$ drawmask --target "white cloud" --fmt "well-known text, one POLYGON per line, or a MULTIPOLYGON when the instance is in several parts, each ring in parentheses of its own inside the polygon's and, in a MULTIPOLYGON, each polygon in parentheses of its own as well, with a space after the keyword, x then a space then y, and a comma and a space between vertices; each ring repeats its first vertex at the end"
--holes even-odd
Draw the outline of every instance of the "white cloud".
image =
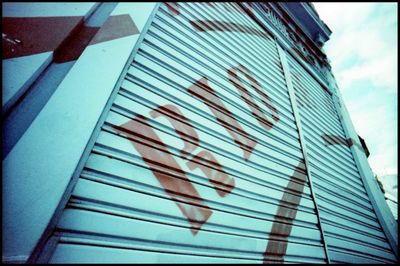
POLYGON ((317 2, 313 4, 317 10, 321 19, 327 24, 329 28, 333 28, 338 29, 355 27, 365 21, 374 8, 375 3, 346 3, 344 6, 343 3, 329 3, 317 2), (354 16, 355 13, 358 16, 354 16))
POLYGON ((332 61, 333 70, 338 78, 338 83, 343 91, 351 88, 352 82, 369 77, 370 80, 377 86, 385 86, 388 90, 397 91, 397 18, 396 14, 397 6, 388 4, 380 5, 376 3, 353 3, 349 4, 337 3, 333 4, 323 3, 317 3, 316 7, 320 13, 321 18, 326 21, 333 32, 331 36, 331 40, 327 42, 325 49, 329 57, 332 61), (348 69, 343 73, 339 72, 349 64, 354 64, 353 69, 348 69), (381 10, 383 15, 376 14, 377 10, 381 10), (330 8, 331 4, 335 7, 330 8))
POLYGON ((393 65, 397 65, 397 61, 392 55, 384 57, 368 60, 363 63, 344 70, 337 74, 338 83, 343 92, 344 91, 352 88, 353 83, 362 80, 370 80, 373 85, 382 89, 385 89, 391 92, 397 92, 397 68, 393 65))

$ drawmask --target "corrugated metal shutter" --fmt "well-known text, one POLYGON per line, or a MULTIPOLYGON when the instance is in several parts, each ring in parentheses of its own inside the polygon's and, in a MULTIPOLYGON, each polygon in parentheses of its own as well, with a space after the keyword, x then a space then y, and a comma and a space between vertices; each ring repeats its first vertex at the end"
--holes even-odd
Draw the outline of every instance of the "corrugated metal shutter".
POLYGON ((331 95, 301 66, 296 62, 292 56, 287 55, 293 84, 299 109, 306 145, 312 180, 315 190, 319 211, 331 262, 336 263, 353 262, 362 263, 380 263, 384 262, 394 263, 396 259, 388 243, 370 202, 353 158, 349 146, 354 145, 352 141, 346 138, 339 118, 332 101, 331 95))
POLYGON ((49 261, 53 263, 68 262, 147 262, 258 263, 272 261, 326 263, 314 202, 311 196, 298 135, 275 41, 243 13, 236 3, 183 3, 181 4, 161 5, 124 79, 95 144, 53 235, 58 240, 49 261))

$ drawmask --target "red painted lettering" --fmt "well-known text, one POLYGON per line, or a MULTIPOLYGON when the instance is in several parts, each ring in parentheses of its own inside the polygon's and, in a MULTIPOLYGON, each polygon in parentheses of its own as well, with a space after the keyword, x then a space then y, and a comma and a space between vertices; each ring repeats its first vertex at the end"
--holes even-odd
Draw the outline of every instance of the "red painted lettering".
POLYGON ((164 4, 167 6, 168 10, 171 14, 175 15, 175 16, 180 14, 179 5, 178 3, 174 2, 165 2, 164 4))
POLYGON ((209 180, 214 186, 218 194, 223 197, 232 190, 235 186, 235 181, 227 175, 222 168, 222 167, 216 159, 210 152, 203 150, 194 157, 189 161, 188 160, 187 164, 191 171, 197 168, 200 168, 208 178, 209 180))
POLYGON ((287 239, 291 232, 293 223, 297 213, 298 208, 307 178, 302 172, 301 168, 302 162, 296 168, 288 184, 285 189, 276 214, 270 235, 270 237, 277 237, 281 239, 279 241, 269 240, 266 250, 264 253, 264 263, 283 263, 288 244, 287 239), (295 180, 300 180, 300 183, 293 181, 295 180), (284 203, 290 207, 281 205, 284 203))
POLYGON ((237 67, 234 67, 228 70, 229 81, 236 87, 239 92, 241 97, 251 110, 253 115, 255 116, 259 123, 264 129, 268 130, 272 128, 274 123, 268 119, 254 100, 238 75, 239 72, 243 74, 250 82, 251 86, 258 94, 261 98, 262 103, 272 112, 272 117, 276 124, 279 120, 279 118, 277 110, 272 103, 268 95, 264 93, 263 89, 259 83, 252 75, 249 70, 242 65, 238 65, 237 67))
POLYGON ((350 148, 353 144, 354 145, 362 150, 364 150, 364 148, 360 145, 353 139, 351 138, 347 138, 347 139, 340 136, 334 135, 323 134, 321 137, 323 138, 325 144, 328 145, 333 145, 337 144, 344 145, 350 148))
POLYGON ((218 122, 220 122, 231 136, 236 144, 243 150, 244 155, 243 155, 246 160, 248 160, 254 148, 257 143, 257 141, 250 138, 249 134, 247 134, 236 120, 233 115, 225 106, 221 100, 212 88, 208 85, 207 78, 204 77, 196 82, 191 86, 188 89, 189 92, 200 99, 209 107, 211 111, 215 116, 218 122))
MULTIPOLYGON (((234 180, 227 175, 223 170, 222 167, 214 156, 210 152, 203 150, 187 162, 188 167, 192 170, 196 168, 200 168, 214 186, 218 194, 222 197, 229 193, 234 188, 235 184, 234 180)), ((172 105, 166 105, 157 108, 150 113, 155 118, 161 116, 165 116, 171 123, 180 137, 185 142, 185 146, 181 151, 181 157, 186 158, 197 148, 199 141, 198 135, 192 126, 191 127, 188 120, 176 106, 172 105)))
POLYGON ((134 119, 120 126, 115 126, 117 132, 128 136, 132 144, 141 155, 155 176, 161 184, 166 192, 175 202, 183 214, 188 220, 191 225, 191 232, 195 235, 201 227, 208 219, 212 213, 208 206, 204 202, 194 187, 172 155, 168 152, 167 148, 150 125, 146 121, 144 116, 139 115, 134 119), (162 170, 160 172, 160 165, 162 170))
POLYGON ((186 158, 190 154, 197 148, 199 141, 198 135, 187 119, 176 106, 169 104, 167 105, 161 106, 151 112, 152 117, 156 118, 160 116, 163 116, 168 119, 175 129, 176 132, 184 142, 184 148, 180 151, 182 158, 186 158))
POLYGON ((239 32, 248 34, 252 34, 258 36, 268 39, 270 39, 270 37, 263 31, 261 31, 249 26, 231 22, 214 21, 208 20, 198 20, 194 21, 190 21, 190 24, 198 31, 224 31, 239 32))

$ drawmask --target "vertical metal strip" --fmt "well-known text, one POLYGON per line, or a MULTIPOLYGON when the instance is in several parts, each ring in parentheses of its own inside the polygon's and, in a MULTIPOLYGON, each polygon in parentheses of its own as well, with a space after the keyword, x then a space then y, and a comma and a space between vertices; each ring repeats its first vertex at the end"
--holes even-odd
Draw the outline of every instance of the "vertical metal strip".
POLYGON ((122 71, 99 118, 90 138, 83 152, 80 160, 59 204, 55 212, 37 245, 28 259, 26 263, 47 263, 51 256, 56 246, 59 236, 54 236, 53 233, 55 228, 58 223, 65 208, 72 194, 74 188, 90 154, 101 130, 101 128, 116 97, 120 87, 137 52, 161 4, 162 3, 157 3, 149 17, 131 53, 128 58, 122 71))
POLYGON ((316 210, 316 213, 324 247, 325 255, 326 253, 327 263, 330 264, 330 261, 326 242, 323 228, 320 217, 319 211, 314 192, 312 181, 310 168, 308 160, 306 148, 305 143, 304 136, 302 132, 302 127, 296 99, 292 83, 289 65, 287 59, 285 52, 281 47, 277 41, 276 43, 277 47, 285 79, 289 94, 289 96, 295 120, 296 125, 298 129, 300 143, 305 163, 308 178, 310 186, 311 196, 314 202, 316 210))
POLYGON ((374 177, 373 173, 368 163, 367 158, 363 150, 357 134, 353 126, 346 108, 340 93, 338 89, 336 89, 336 94, 332 96, 332 99, 346 138, 351 138, 355 141, 355 145, 351 145, 350 149, 363 184, 378 220, 396 257, 398 258, 398 230, 396 221, 390 211, 389 207, 385 201, 384 196, 381 192, 377 182, 374 177))

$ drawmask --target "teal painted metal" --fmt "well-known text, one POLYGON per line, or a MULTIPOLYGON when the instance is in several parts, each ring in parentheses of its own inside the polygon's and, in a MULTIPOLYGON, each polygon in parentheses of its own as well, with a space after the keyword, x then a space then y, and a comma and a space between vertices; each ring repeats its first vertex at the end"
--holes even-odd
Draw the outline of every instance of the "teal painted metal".
MULTIPOLYGON (((101 69, 87 86, 91 88, 101 80, 106 84, 107 93, 93 112, 92 100, 85 109, 91 117, 90 130, 86 126, 79 148, 76 144, 69 168, 62 176, 72 177, 52 219, 29 261, 51 263, 268 263, 332 263, 361 262, 395 263, 397 259, 393 251, 397 244, 390 238, 392 230, 382 220, 382 212, 376 212, 380 205, 374 199, 375 191, 365 176, 365 161, 360 160, 356 144, 347 120, 342 117, 340 101, 336 101, 336 88, 317 43, 311 42, 304 29, 293 31, 299 17, 291 18, 280 3, 163 3, 150 10, 147 3, 119 3, 114 10, 118 15, 133 12, 132 5, 143 12, 134 20, 141 32, 140 37, 123 39, 130 52, 130 58, 113 71, 112 90, 103 64, 99 64, 101 69)), ((108 52, 114 41, 97 46, 96 58, 101 62, 100 50, 108 52)), ((54 163, 48 173, 56 173, 61 159, 52 158, 54 163)), ((39 121, 54 110, 46 105, 39 121)), ((64 99, 68 106, 78 97, 74 94, 64 99)), ((21 139, 33 140, 31 128, 21 139)), ((91 61, 84 54, 76 64, 84 67, 83 60, 91 61)), ((32 146, 16 143, 19 152, 32 146)), ((325 25, 308 25, 313 32, 325 25)), ((11 164, 6 160, 7 172, 12 173, 11 164)), ((15 162, 17 153, 11 150, 15 162)))
POLYGON ((54 233, 57 238, 53 255, 49 258, 49 262, 181 262, 247 262, 251 263, 274 262, 326 262, 315 206, 312 200, 297 130, 275 41, 244 14, 236 3, 183 3, 173 7, 162 5, 156 14, 126 74, 122 76, 120 88, 102 126, 91 152, 54 233), (222 30, 232 26, 233 31, 222 30))
POLYGON ((360 174, 360 169, 355 163, 351 149, 362 149, 353 145, 353 143, 328 143, 322 138, 327 134, 332 134, 343 139, 347 139, 331 96, 296 62, 293 57, 288 56, 290 69, 297 100, 300 107, 300 113, 311 170, 311 174, 322 221, 330 258, 333 263, 356 262, 381 263, 394 263, 396 259, 378 218, 360 174))

